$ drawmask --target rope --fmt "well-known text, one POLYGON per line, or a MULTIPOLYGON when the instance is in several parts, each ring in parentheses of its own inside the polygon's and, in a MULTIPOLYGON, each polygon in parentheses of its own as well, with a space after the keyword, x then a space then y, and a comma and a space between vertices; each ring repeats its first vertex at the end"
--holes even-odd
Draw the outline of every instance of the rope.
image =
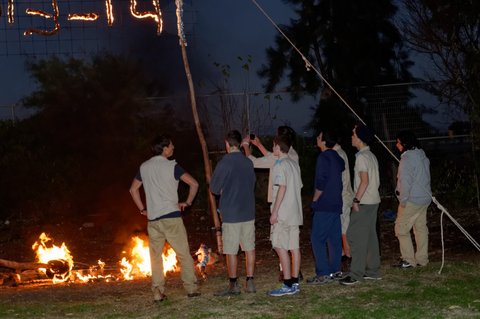
POLYGON ((432 198, 433 201, 441 211, 440 221, 441 227, 441 231, 442 253, 442 262, 441 267, 438 273, 440 275, 444 266, 444 247, 443 226, 443 215, 446 214, 459 229, 474 246, 479 252, 480 250, 480 244, 459 224, 437 200, 433 195, 432 198))
MULTIPOLYGON (((259 10, 272 24, 278 31, 289 43, 292 47, 301 57, 305 63, 305 67, 308 72, 313 69, 320 78, 356 117, 362 124, 367 125, 363 120, 348 103, 335 89, 325 77, 321 73, 294 44, 290 39, 255 0, 251 0, 253 3, 259 10)), ((431 193, 430 195, 433 201, 441 211, 440 219, 441 231, 442 257, 442 262, 441 267, 438 273, 441 274, 444 264, 444 260, 445 252, 444 248, 443 225, 443 214, 447 215, 450 219, 460 230, 473 245, 476 249, 480 251, 480 246, 470 234, 459 224, 437 200, 431 193)), ((375 133, 374 135, 376 139, 398 163, 399 162, 398 158, 384 143, 375 133)))

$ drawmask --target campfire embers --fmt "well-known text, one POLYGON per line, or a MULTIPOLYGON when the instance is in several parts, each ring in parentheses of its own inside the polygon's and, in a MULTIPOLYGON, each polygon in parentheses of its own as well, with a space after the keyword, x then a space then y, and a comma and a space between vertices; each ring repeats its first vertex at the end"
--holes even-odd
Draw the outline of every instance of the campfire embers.
POLYGON ((70 267, 67 261, 65 260, 51 260, 47 263, 48 267, 46 270, 46 274, 48 278, 52 279, 56 278, 59 280, 64 281, 60 279, 67 278, 70 276, 70 267))
MULTIPOLYGON (((133 246, 129 255, 131 257, 123 257, 120 263, 122 268, 121 271, 125 280, 131 280, 135 277, 143 277, 150 276, 151 274, 149 247, 140 237, 137 236, 132 238, 133 246)), ((170 271, 177 271, 177 260, 175 252, 168 244, 164 246, 163 256, 163 266, 165 276, 170 271)))
POLYGON ((36 255, 38 262, 48 265, 48 268, 40 268, 39 270, 47 275, 48 278, 51 278, 54 283, 63 282, 69 279, 70 277, 73 266, 73 258, 64 242, 60 247, 53 244, 53 240, 44 233, 39 236, 39 241, 36 241, 32 247, 32 249, 36 251, 36 255))
MULTIPOLYGON (((44 233, 42 233, 32 247, 36 255, 36 262, 22 263, 0 259, 0 267, 5 267, 16 271, 16 273, 6 274, 0 274, 0 284, 17 285, 21 283, 30 282, 34 280, 46 280, 50 279, 53 283, 59 283, 67 281, 84 283, 94 281, 107 281, 130 280, 147 277, 151 275, 150 257, 148 243, 137 236, 132 238, 129 248, 123 252, 126 256, 112 268, 105 268, 106 264, 99 259, 97 265, 90 266, 80 263, 74 264, 73 257, 64 242, 60 247, 53 244, 53 240, 44 233), (13 284, 8 284, 9 278, 13 278, 13 284)), ((167 243, 164 248, 163 258, 164 266, 164 273, 179 271, 176 255, 173 249, 167 243)))
MULTIPOLYGON (((64 282, 68 280, 73 281, 85 282, 102 280, 106 281, 117 280, 129 280, 146 277, 151 275, 150 257, 148 244, 138 236, 133 237, 131 247, 128 251, 123 252, 128 255, 119 262, 120 269, 109 270, 112 273, 106 274, 105 263, 99 260, 97 265, 89 266, 88 269, 73 269, 74 265, 73 258, 64 242, 60 247, 53 244, 53 240, 43 232, 32 247, 35 251, 39 266, 38 270, 42 272, 55 283, 64 282)), ((176 254, 167 243, 164 248, 163 260, 164 262, 164 273, 178 270, 176 254)))
POLYGON ((207 245, 202 243, 199 248, 195 254, 197 257, 197 267, 203 280, 207 279, 206 267, 207 265, 211 265, 217 262, 218 258, 218 255, 213 252, 212 253, 212 249, 207 247, 207 245))

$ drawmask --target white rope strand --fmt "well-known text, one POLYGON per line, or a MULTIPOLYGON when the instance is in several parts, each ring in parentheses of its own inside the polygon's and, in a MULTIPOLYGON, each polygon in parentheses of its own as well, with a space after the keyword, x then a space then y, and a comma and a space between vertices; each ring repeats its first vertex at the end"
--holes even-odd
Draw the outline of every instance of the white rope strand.
MULTIPOLYGON (((334 93, 355 116, 362 124, 367 125, 363 120, 348 103, 335 89, 321 73, 304 55, 295 45, 290 39, 255 0, 251 0, 259 10, 272 24, 285 39, 289 42, 292 47, 301 57, 304 60, 307 71, 313 69, 320 78, 334 93)), ((444 255, 445 257, 444 249, 443 226, 443 215, 446 214, 450 219, 460 230, 473 245, 476 249, 480 251, 480 246, 470 234, 459 224, 437 200, 431 193, 430 195, 433 201, 441 211, 440 219, 441 231, 442 257, 442 262, 441 267, 438 273, 440 274, 444 265, 444 255)), ((376 139, 398 163, 400 161, 391 150, 381 141, 379 137, 375 134, 376 139)))
POLYGON ((432 198, 433 201, 441 211, 440 221, 441 227, 441 231, 442 253, 442 260, 441 267, 438 273, 440 275, 444 266, 444 247, 443 226, 443 215, 446 214, 451 220, 460 230, 466 237, 474 246, 479 252, 480 250, 480 246, 478 242, 455 220, 448 212, 437 200, 433 195, 432 198))
MULTIPOLYGON (((257 7, 290 44, 294 50, 298 53, 305 62, 306 68, 309 72, 312 68, 320 78, 334 93, 355 116, 362 124, 367 125, 364 121, 341 95, 335 89, 325 77, 321 73, 296 46, 290 39, 262 8, 257 2, 256 0, 251 0, 257 7)), ((375 133, 374 135, 376 139, 387 151, 398 163, 399 160, 394 154, 383 142, 375 133)))

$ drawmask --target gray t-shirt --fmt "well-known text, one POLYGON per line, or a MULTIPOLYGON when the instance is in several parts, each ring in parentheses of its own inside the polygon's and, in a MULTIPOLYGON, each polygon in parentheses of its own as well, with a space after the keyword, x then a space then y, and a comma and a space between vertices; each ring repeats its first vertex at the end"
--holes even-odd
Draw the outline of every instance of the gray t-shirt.
POLYGON ((255 219, 255 197, 254 193, 256 178, 252 162, 239 151, 235 151, 225 155, 220 161, 215 168, 210 185, 210 189, 212 193, 220 196, 219 206, 222 222, 231 223, 250 221, 255 219))

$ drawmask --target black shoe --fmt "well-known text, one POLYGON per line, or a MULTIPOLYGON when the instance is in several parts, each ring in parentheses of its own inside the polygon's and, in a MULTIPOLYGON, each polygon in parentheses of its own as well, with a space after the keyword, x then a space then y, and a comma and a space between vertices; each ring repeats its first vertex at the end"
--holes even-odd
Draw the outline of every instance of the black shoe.
POLYGON ((348 276, 344 278, 339 280, 339 282, 340 284, 349 286, 354 285, 358 283, 359 283, 359 281, 355 279, 350 276, 348 276))
POLYGON ((201 295, 201 293, 199 292, 192 292, 194 293, 189 293, 186 295, 190 298, 197 297, 201 295))
POLYGON ((330 274, 330 276, 333 280, 338 281, 342 279, 346 276, 346 274, 340 271, 335 273, 330 274))
POLYGON ((415 266, 404 260, 402 260, 396 264, 392 265, 392 267, 397 268, 405 269, 414 268, 415 266))

